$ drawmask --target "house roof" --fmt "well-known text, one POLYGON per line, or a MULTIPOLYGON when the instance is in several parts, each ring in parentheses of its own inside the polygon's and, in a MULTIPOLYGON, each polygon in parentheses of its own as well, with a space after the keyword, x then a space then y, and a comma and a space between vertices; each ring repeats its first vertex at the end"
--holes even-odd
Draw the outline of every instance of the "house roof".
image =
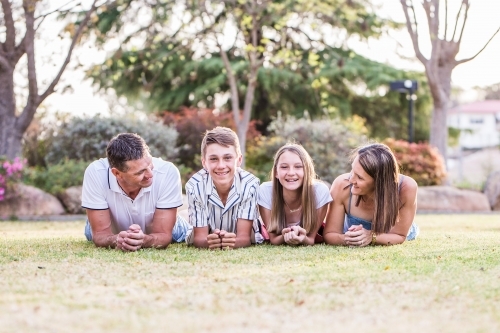
POLYGON ((479 101, 467 104, 457 106, 448 110, 448 114, 464 113, 475 114, 495 114, 500 113, 500 100, 486 100, 484 101, 479 101))

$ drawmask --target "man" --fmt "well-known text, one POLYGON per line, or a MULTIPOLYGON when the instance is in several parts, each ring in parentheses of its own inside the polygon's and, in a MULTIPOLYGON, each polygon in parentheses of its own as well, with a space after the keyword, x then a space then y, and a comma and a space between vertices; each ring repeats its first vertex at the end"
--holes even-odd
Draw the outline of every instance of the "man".
POLYGON ((88 240, 93 242, 97 247, 109 247, 127 251, 136 251, 142 248, 166 248, 172 240, 182 242, 191 228, 183 219, 177 216, 177 208, 182 205, 181 182, 178 169, 171 163, 158 158, 151 157, 149 149, 144 140, 137 134, 123 133, 112 138, 107 147, 107 158, 95 161, 85 170, 82 195, 82 207, 86 208, 88 220, 85 231, 88 240))
POLYGON ((259 185, 259 179, 250 173, 239 168, 242 162, 242 158, 239 141, 235 132, 228 128, 222 127, 218 127, 206 132, 201 145, 202 163, 204 168, 195 174, 188 182, 185 187, 188 200, 189 223, 193 226, 193 230, 186 240, 187 243, 199 248, 220 249, 230 249, 250 246, 253 243, 260 243, 264 240, 261 233, 261 226, 258 219, 257 202, 257 192, 259 185))

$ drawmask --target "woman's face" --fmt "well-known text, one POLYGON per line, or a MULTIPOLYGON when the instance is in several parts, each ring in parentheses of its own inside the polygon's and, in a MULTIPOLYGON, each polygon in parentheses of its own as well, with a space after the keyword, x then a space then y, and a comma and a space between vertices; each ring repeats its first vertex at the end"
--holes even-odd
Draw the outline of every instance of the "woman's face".
POLYGON ((284 189, 292 191, 297 190, 301 188, 303 184, 304 174, 304 166, 300 157, 296 154, 290 151, 286 151, 281 154, 276 165, 276 177, 282 185, 284 189))
POLYGON ((352 185, 351 190, 352 194, 359 195, 369 195, 373 194, 374 190, 374 179, 369 175, 368 175, 359 162, 359 157, 356 157, 352 164, 352 168, 350 176, 349 181, 352 185))

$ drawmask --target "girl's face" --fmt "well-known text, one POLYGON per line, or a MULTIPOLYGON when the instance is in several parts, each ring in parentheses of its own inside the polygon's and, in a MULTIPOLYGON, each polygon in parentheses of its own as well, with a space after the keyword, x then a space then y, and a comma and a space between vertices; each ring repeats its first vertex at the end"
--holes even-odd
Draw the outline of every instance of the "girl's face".
POLYGON ((284 151, 279 158, 276 165, 276 177, 282 185, 284 189, 292 191, 297 190, 301 188, 303 184, 304 174, 304 166, 302 161, 298 155, 290 151, 284 151))
POLYGON ((352 164, 352 168, 350 176, 349 181, 352 185, 351 189, 351 193, 357 195, 370 195, 374 193, 374 179, 369 175, 368 175, 359 162, 359 157, 356 157, 352 164))

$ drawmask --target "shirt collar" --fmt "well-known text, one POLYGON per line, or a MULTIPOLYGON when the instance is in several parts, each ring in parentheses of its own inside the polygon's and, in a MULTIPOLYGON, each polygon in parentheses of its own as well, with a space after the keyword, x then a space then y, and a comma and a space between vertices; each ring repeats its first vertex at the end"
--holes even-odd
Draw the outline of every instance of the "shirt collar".
POLYGON ((241 183, 241 180, 239 176, 239 172, 237 171, 234 178, 233 183, 230 189, 225 206, 222 202, 217 192, 217 190, 213 182, 212 177, 208 173, 208 192, 207 190, 208 197, 208 201, 222 209, 224 209, 223 214, 230 209, 237 203, 240 201, 240 196, 239 191, 241 183))

